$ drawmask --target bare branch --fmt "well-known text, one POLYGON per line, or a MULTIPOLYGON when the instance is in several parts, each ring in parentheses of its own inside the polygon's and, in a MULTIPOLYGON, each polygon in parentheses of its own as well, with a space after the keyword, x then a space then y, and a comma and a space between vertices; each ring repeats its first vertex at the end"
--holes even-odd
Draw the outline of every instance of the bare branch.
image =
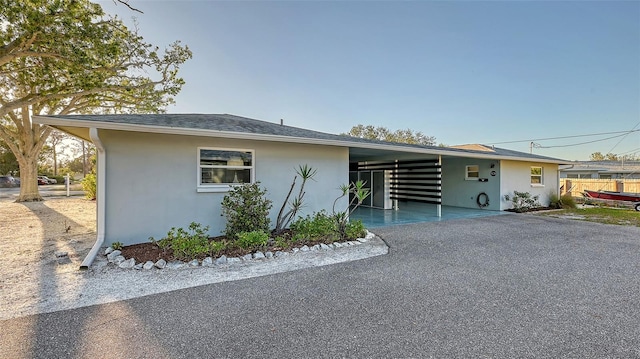
POLYGON ((138 9, 133 7, 128 3, 130 1, 126 0, 113 0, 115 4, 120 3, 124 5, 130 9, 130 10, 135 11, 140 13, 144 13, 142 11, 138 9))

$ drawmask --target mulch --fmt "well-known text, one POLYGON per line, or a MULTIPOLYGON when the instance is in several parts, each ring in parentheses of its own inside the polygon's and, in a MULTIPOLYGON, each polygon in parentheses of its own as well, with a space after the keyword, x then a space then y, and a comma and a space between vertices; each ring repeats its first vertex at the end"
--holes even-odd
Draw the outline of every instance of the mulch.
MULTIPOLYGON (((172 250, 163 250, 156 244, 152 242, 123 246, 121 250, 121 255, 128 259, 133 257, 137 263, 143 263, 149 261, 157 262, 160 258, 168 262, 176 260, 172 250)), ((247 250, 240 248, 230 248, 219 253, 218 256, 224 255, 228 257, 239 257, 255 252, 251 250, 247 250)), ((334 241, 322 239, 315 239, 313 240, 306 240, 297 242, 295 246, 300 247, 305 245, 310 246, 322 243, 329 244, 334 241)), ((268 251, 274 252, 287 250, 290 248, 283 248, 275 245, 274 241, 270 240, 268 244, 261 250, 265 252, 268 251)), ((226 236, 219 236, 210 238, 213 242, 214 240, 221 241, 226 240, 226 236)), ((292 236, 292 232, 288 229, 285 236, 292 236)), ((200 259, 204 259, 207 255, 203 255, 200 259)))

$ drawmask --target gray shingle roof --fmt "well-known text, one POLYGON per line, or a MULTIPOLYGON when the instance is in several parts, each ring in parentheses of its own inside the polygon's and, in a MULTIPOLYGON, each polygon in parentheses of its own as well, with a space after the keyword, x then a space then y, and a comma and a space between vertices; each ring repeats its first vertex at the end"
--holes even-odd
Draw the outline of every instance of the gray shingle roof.
POLYGON ((445 147, 416 145, 365 139, 343 135, 337 135, 284 125, 227 114, 118 114, 114 115, 79 115, 45 116, 49 118, 58 118, 68 120, 74 120, 129 125, 153 126, 168 128, 191 129, 237 133, 244 133, 287 137, 349 142, 354 144, 354 148, 359 143, 390 145, 403 148, 428 149, 440 151, 446 151, 454 154, 459 153, 462 157, 465 153, 472 154, 494 155, 498 157, 511 157, 526 158, 566 163, 567 161, 554 158, 488 146, 492 151, 480 151, 468 149, 445 147))

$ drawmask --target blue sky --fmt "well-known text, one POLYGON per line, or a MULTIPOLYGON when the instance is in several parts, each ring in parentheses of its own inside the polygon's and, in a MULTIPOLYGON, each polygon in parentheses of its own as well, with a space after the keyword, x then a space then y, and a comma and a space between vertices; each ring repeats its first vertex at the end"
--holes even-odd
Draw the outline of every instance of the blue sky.
MULTIPOLYGON (((152 1, 130 0, 130 4, 145 12, 140 15, 110 1, 99 2, 108 13, 120 15, 128 24, 136 16, 140 31, 147 41, 163 47, 178 39, 191 48, 195 56, 180 70, 186 84, 169 113, 227 113, 296 126, 331 133, 347 132, 355 124, 383 126, 393 129, 408 128, 436 137, 437 141, 449 145, 469 143, 492 144, 519 139, 525 142, 495 145, 528 153, 530 142, 526 140, 640 129, 640 1, 612 1, 486 1, 429 2, 425 1, 237 1, 152 1)), ((534 153, 571 160, 586 160, 592 152, 640 153, 640 131, 625 136, 578 146, 533 149, 534 153)), ((542 147, 561 146, 603 139, 613 135, 534 141, 542 147)))

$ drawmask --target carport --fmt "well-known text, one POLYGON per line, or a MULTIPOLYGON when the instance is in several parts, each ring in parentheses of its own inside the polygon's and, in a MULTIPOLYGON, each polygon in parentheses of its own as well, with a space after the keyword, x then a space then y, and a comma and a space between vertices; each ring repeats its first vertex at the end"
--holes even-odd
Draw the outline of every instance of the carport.
MULTIPOLYGON (((467 151, 449 148, 427 148, 419 146, 415 148, 407 147, 405 151, 358 148, 350 148, 349 182, 360 180, 367 182, 365 186, 370 190, 370 195, 350 218, 361 220, 369 228, 411 223, 437 221, 461 218, 471 218, 503 214, 495 205, 489 208, 488 194, 486 206, 482 202, 476 207, 476 196, 468 207, 444 205, 443 193, 452 197, 459 196, 458 187, 471 185, 467 178, 464 184, 457 181, 443 183, 443 174, 445 179, 460 175, 464 177, 465 163, 477 163, 478 159, 473 157, 487 154, 473 154, 467 159, 467 151), (442 171, 451 171, 448 177, 442 171)), ((486 192, 492 195, 494 199, 499 191, 499 176, 494 172, 492 179, 480 178, 480 171, 475 182, 482 182, 486 192)), ((483 159, 487 168, 498 169, 498 165, 483 159)))

